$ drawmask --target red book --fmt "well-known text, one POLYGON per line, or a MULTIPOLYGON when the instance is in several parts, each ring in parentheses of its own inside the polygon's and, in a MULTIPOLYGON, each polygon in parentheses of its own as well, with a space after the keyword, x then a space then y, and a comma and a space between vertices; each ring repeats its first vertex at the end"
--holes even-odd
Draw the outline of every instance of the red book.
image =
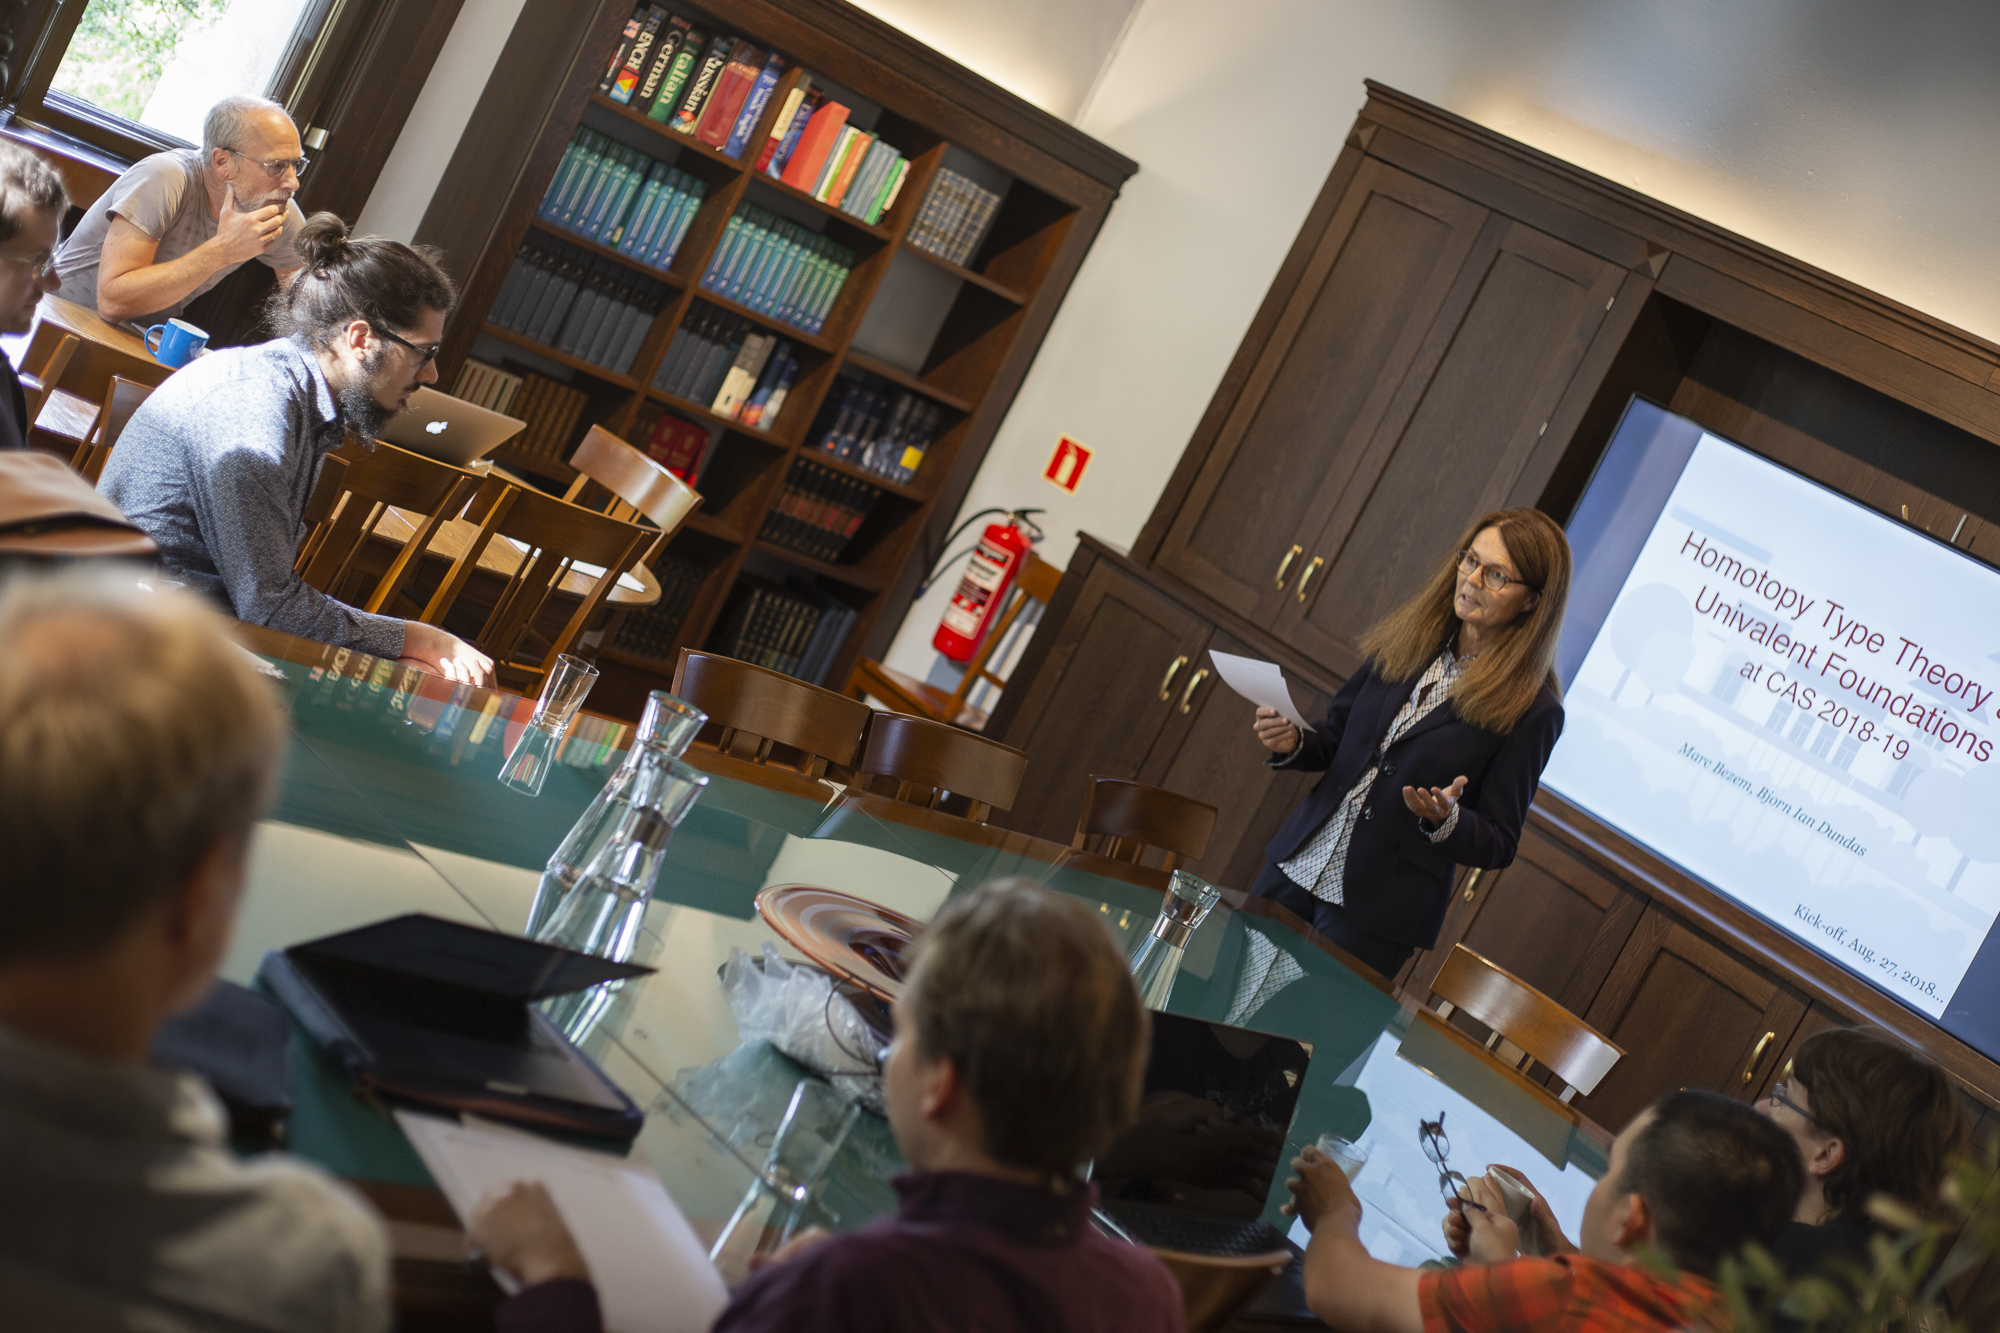
POLYGON ((739 40, 703 111, 695 130, 696 139, 718 148, 725 146, 764 63, 764 52, 739 40))
POLYGON ((849 109, 838 102, 826 102, 810 119, 781 176, 782 182, 809 193, 818 177, 828 155, 844 129, 849 109))

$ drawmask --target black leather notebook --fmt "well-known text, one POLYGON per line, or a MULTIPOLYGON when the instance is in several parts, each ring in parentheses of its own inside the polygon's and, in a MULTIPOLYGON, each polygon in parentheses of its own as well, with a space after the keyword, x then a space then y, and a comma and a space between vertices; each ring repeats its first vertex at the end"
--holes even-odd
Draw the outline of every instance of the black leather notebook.
POLYGON ((266 954, 258 975, 351 1083, 420 1105, 629 1140, 643 1124, 643 1112, 532 1004, 539 1000, 654 971, 430 916, 410 914, 266 954))

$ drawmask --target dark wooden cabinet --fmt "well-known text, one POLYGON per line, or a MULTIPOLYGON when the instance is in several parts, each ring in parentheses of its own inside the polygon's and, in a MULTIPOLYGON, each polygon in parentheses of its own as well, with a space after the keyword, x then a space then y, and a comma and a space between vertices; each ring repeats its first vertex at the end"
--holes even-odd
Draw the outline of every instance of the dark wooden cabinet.
POLYGON ((1656 906, 1648 908, 1583 1017, 1627 1052, 1591 1095, 1575 1103, 1601 1125, 1617 1129, 1658 1096, 1680 1087, 1704 1088, 1751 1101, 1807 1011, 1807 996, 1689 928, 1668 911, 1656 906))
POLYGON ((1188 499, 1160 551, 1158 564, 1238 614, 1266 621, 1276 618, 1308 564, 1330 511, 1348 491, 1354 470, 1479 238, 1488 210, 1393 168, 1371 161, 1362 166, 1287 302, 1276 332, 1223 426, 1188 499))

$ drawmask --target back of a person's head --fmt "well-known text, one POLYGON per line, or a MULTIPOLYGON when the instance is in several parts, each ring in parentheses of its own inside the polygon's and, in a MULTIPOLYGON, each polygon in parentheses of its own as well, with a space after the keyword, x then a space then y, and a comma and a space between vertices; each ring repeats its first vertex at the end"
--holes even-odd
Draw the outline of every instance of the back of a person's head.
POLYGON ((1950 1155, 1961 1147, 1966 1128, 1964 1114, 1948 1076, 1937 1066, 1881 1032, 1838 1027, 1816 1034, 1802 1043, 1792 1061, 1791 1082, 1803 1087, 1811 1114, 1820 1132, 1842 1140, 1844 1160, 1821 1181, 1825 1199, 1837 1218, 1864 1219, 1869 1198, 1883 1193, 1923 1212, 1936 1208, 1950 1155))
POLYGON ((0 138, 0 243, 10 241, 24 229, 30 215, 51 211, 61 214, 68 208, 68 195, 61 177, 45 159, 18 143, 0 138))
POLYGON ((249 657, 228 640, 222 618, 192 594, 145 590, 130 571, 77 569, 50 576, 17 576, 0 590, 0 867, 0 968, 15 962, 86 956, 112 942, 177 891, 205 855, 227 840, 244 840, 268 797, 284 735, 276 700, 249 657))
POLYGON ((1149 1049, 1149 1022, 1121 953, 1099 918, 1078 902, 1020 878, 992 882, 948 902, 929 926, 899 1004, 917 1036, 917 1052, 926 1062, 949 1056, 982 1117, 990 1156, 1007 1165, 1054 1174, 1070 1174, 1101 1152, 1136 1113, 1149 1049))
POLYGON ((1713 1277, 1722 1258, 1754 1241, 1768 1248, 1792 1217, 1804 1185, 1804 1168, 1796 1145, 1782 1128, 1750 1106, 1708 1091, 1680 1090, 1653 1103, 1649 1121, 1630 1143, 1619 1189, 1642 1197, 1652 1214, 1657 1242, 1678 1268, 1705 1277, 1713 1277))
POLYGON ((413 246, 381 236, 350 236, 346 224, 333 213, 321 212, 306 218, 295 238, 295 248, 305 264, 295 280, 274 290, 266 304, 266 321, 278 336, 301 338, 324 349, 347 325, 360 318, 380 330, 411 330, 421 324, 428 312, 451 311, 459 293, 440 262, 441 252, 430 246, 413 246))

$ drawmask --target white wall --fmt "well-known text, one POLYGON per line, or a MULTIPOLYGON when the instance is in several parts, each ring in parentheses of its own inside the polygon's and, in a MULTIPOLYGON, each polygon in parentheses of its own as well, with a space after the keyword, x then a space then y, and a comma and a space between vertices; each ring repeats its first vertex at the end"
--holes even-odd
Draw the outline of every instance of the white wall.
POLYGON ((374 188, 353 228, 357 234, 377 234, 408 241, 413 237, 522 8, 525 0, 463 0, 463 6, 374 188))
MULTIPOLYGON (((1992 241, 2000 178, 1989 166, 2000 123, 2000 9, 1970 0, 1909 7, 1839 0, 1400 0, 1391 5, 1350 0, 1142 0, 1076 124, 1141 163, 1082 269, 966 501, 964 513, 990 506, 1046 506, 1044 556, 1066 563, 1079 527, 1121 546, 1136 537, 1328 171, 1372 77, 1989 338, 2000 340, 2000 255, 1992 241), (1068 433, 1099 451, 1077 496, 1067 497, 1039 477, 1058 435, 1068 433)), ((948 577, 914 608, 888 656, 895 665, 923 676, 937 660, 927 644, 954 581, 948 577)), ((1068 9, 1095 32, 1124 0, 1076 0, 1068 9)), ((957 0, 901 0, 899 8, 960 13, 957 0)), ((980 64, 978 40, 961 60, 1005 84, 1005 70, 980 64)), ((1043 30, 1043 44, 1062 46, 1060 31, 1043 30)), ((989 16, 1004 31, 1005 6, 989 16)))

